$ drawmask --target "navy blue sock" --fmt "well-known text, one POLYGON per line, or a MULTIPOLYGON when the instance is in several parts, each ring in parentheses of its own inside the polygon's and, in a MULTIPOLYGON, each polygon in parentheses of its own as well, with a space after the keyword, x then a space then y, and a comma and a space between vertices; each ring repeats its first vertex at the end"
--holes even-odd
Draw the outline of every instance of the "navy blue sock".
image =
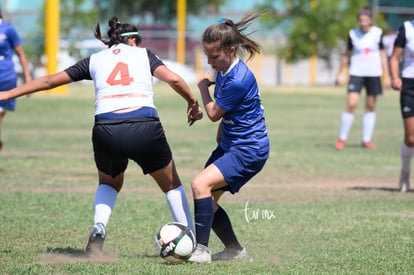
POLYGON ((214 212, 213 201, 212 197, 208 197, 201 199, 195 199, 194 201, 195 223, 195 227, 197 243, 207 246, 209 241, 214 212))
POLYGON ((227 214, 224 209, 219 206, 218 205, 218 210, 215 212, 213 221, 212 228, 221 241, 222 241, 226 248, 231 248, 236 249, 241 251, 242 247, 238 241, 233 230, 231 222, 227 214))

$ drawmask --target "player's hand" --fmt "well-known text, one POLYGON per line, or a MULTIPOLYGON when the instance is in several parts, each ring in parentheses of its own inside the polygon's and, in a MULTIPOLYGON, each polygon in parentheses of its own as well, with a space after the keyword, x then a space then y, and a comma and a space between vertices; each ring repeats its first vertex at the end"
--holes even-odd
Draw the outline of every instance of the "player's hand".
POLYGON ((195 103, 191 104, 188 105, 187 114, 187 115, 189 126, 193 125, 197 120, 201 120, 203 116, 203 112, 197 101, 195 103))
POLYGON ((340 78, 338 75, 335 79, 334 85, 336 86, 340 86, 341 85, 340 78))
POLYGON ((200 90, 207 89, 210 87, 210 86, 215 84, 215 82, 210 80, 210 76, 208 72, 206 72, 205 71, 204 76, 198 83, 198 87, 200 90))
POLYGON ((402 87, 402 83, 401 78, 397 77, 399 78, 392 78, 391 85, 394 90, 396 90, 401 91, 402 87))

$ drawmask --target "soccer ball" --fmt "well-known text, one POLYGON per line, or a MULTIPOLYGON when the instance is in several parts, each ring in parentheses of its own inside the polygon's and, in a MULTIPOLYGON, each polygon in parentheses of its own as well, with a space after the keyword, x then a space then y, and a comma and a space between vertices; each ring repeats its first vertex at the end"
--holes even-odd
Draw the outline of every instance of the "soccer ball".
POLYGON ((183 224, 176 222, 170 222, 161 227, 158 231, 155 236, 155 246, 157 251, 161 257, 170 262, 178 262, 187 260, 192 254, 196 247, 196 242, 195 237, 191 229, 183 224))

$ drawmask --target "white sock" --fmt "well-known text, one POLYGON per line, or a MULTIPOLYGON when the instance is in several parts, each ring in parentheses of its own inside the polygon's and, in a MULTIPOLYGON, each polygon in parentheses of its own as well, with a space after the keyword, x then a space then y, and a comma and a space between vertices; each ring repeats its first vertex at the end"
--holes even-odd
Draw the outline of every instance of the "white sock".
POLYGON ((405 144, 404 140, 403 142, 401 142, 400 152, 401 158, 401 169, 407 172, 409 172, 411 169, 411 165, 412 159, 414 155, 414 147, 409 147, 405 144))
POLYGON ((371 141, 373 133, 376 120, 376 116, 375 112, 365 112, 363 118, 363 123, 362 132, 363 134, 362 141, 365 142, 371 141))
POLYGON ((194 232, 194 227, 191 214, 189 207, 186 193, 184 188, 182 185, 178 187, 165 193, 167 202, 173 217, 176 222, 179 222, 187 226, 194 232))
POLYGON ((95 199, 95 206, 94 223, 102 223, 106 226, 108 222, 113 208, 114 208, 117 197, 117 191, 112 187, 106 184, 100 184, 96 190, 95 199))
POLYGON ((343 111, 341 117, 340 131, 339 135, 339 139, 346 141, 348 137, 349 132, 353 123, 354 118, 354 114, 349 112, 343 111))

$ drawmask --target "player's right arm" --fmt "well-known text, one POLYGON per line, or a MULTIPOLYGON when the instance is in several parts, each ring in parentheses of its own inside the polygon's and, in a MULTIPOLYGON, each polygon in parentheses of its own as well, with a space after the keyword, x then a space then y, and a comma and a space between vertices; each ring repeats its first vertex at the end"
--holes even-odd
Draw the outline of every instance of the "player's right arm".
POLYGON ((67 84, 81 80, 86 79, 91 79, 89 68, 89 58, 86 58, 69 67, 63 71, 53 74, 48 75, 35 79, 13 89, 6 91, 0 93, 0 100, 6 100, 37 92, 51 89, 67 84))
POLYGON ((352 53, 353 47, 352 39, 350 34, 348 35, 347 48, 342 58, 339 69, 336 75, 335 81, 335 85, 340 85, 341 81, 341 76, 344 69, 349 65, 349 61, 352 53))
POLYGON ((399 66, 404 50, 403 48, 397 47, 396 46, 393 48, 393 52, 390 59, 390 65, 391 81, 392 89, 400 91, 402 87, 402 83, 401 79, 399 75, 399 66))
POLYGON ((400 76, 400 62, 403 56, 405 46, 406 46, 407 41, 405 31, 405 24, 403 23, 400 27, 396 38, 394 42, 394 45, 392 54, 390 60, 391 85, 394 90, 398 90, 401 91, 402 87, 402 82, 400 76))
POLYGON ((344 69, 348 66, 351 53, 350 49, 349 51, 348 49, 344 54, 342 58, 340 66, 335 79, 335 85, 340 85, 341 81, 341 75, 344 69))
POLYGON ((0 100, 6 100, 37 92, 52 89, 59 86, 67 84, 73 82, 73 81, 65 71, 62 71, 57 73, 49 75, 44 76, 33 80, 26 83, 13 89, 0 93, 0 100))

